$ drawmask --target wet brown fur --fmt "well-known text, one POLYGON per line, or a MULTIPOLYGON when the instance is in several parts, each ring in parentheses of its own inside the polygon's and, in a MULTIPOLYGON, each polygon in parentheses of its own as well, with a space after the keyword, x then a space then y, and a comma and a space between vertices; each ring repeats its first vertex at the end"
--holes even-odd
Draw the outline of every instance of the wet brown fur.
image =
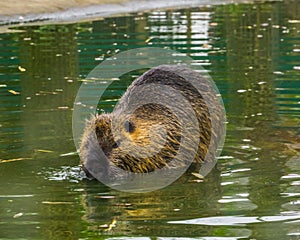
MULTIPOLYGON (((216 142, 216 133, 211 130, 211 117, 219 117, 220 112, 218 108, 214 109, 210 112, 201 95, 187 82, 179 76, 177 71, 185 71, 195 78, 202 78, 199 74, 185 67, 177 67, 164 65, 149 70, 131 84, 112 113, 102 114, 92 118, 86 128, 82 140, 80 152, 81 159, 84 169, 88 169, 94 166, 89 166, 89 158, 92 153, 93 158, 97 157, 95 152, 96 142, 101 147, 108 160, 107 166, 105 170, 110 174, 117 174, 116 167, 128 171, 136 173, 147 173, 166 166, 175 167, 185 163, 194 157, 193 162, 200 166, 204 159, 208 151, 208 146, 211 141, 216 142), (133 97, 131 93, 134 88, 145 84, 156 83, 167 85, 178 91, 188 100, 194 111, 198 120, 199 130, 191 136, 192 140, 199 141, 198 149, 196 155, 189 151, 190 146, 182 146, 187 152, 186 156, 182 159, 172 162, 178 151, 181 141, 182 126, 176 116, 167 107, 157 104, 147 104, 136 109, 134 113, 130 115, 123 111, 123 105, 129 103, 133 97), (92 133, 96 133, 97 141, 92 137, 92 133), (119 132, 115 137, 112 132, 119 132)), ((204 84, 201 90, 205 94, 212 95, 209 91, 205 90, 209 87, 204 84)), ((178 107, 182 107, 181 111, 184 112, 184 106, 180 106, 180 101, 178 107)))

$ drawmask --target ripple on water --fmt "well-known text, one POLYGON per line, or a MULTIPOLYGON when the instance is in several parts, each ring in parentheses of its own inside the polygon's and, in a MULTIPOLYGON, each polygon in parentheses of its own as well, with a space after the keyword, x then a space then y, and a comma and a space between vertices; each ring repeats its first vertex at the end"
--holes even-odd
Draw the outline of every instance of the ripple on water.
POLYGON ((61 168, 57 169, 48 169, 45 171, 38 173, 41 175, 45 177, 46 179, 54 181, 66 181, 78 183, 78 182, 84 180, 82 179, 86 178, 82 170, 79 166, 71 166, 73 167, 67 166, 62 166, 61 168))
POLYGON ((267 222, 286 222, 292 220, 300 220, 300 212, 292 211, 290 212, 283 212, 282 215, 274 216, 265 216, 261 217, 255 216, 223 216, 213 217, 201 218, 184 220, 176 221, 170 221, 167 223, 174 224, 188 224, 197 225, 218 226, 244 226, 248 224, 267 222))

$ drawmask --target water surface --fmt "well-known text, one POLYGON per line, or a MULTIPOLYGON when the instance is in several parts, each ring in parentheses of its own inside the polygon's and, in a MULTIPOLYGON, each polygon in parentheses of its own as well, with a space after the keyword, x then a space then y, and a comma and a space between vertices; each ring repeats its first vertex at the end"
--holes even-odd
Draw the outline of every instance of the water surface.
MULTIPOLYGON (((300 154, 299 150, 300 96, 300 4, 295 1, 283 2, 225 5, 168 11, 156 11, 132 14, 122 17, 110 18, 84 23, 13 27, 10 32, 0 34, 0 239, 120 239, 217 239, 300 239, 300 154), (215 81, 223 97, 228 119, 226 142, 217 166, 202 182, 190 175, 164 189, 146 194, 132 194, 114 191, 99 183, 85 179, 81 174, 72 136, 72 110, 75 97, 80 85, 90 71, 105 59, 121 51, 144 46, 162 47, 179 51, 195 59, 196 63, 204 67, 215 81)), ((131 74, 109 88, 99 106, 99 111, 111 111, 119 98, 136 75, 131 74)))

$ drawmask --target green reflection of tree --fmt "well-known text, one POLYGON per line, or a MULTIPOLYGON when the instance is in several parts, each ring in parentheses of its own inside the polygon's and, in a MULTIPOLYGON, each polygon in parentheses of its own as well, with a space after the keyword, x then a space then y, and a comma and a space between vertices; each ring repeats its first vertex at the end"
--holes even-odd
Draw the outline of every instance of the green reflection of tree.
MULTIPOLYGON (((60 162, 56 161, 60 154, 74 150, 72 139, 71 111, 76 94, 78 71, 76 28, 72 25, 42 25, 23 28, 24 32, 19 35, 20 55, 20 65, 24 70, 20 80, 22 92, 23 112, 21 118, 24 128, 24 140, 32 153, 32 157, 37 161, 30 161, 25 163, 27 168, 40 169, 35 171, 41 171, 43 167, 47 169, 52 166, 60 166, 64 164, 70 165, 70 161, 61 158, 60 162)), ((42 224, 41 229, 44 239, 77 239, 79 232, 80 212, 72 205, 77 203, 70 204, 64 199, 71 199, 66 196, 61 196, 59 192, 63 192, 67 195, 66 190, 63 190, 65 186, 56 184, 52 190, 50 185, 48 191, 51 192, 51 196, 44 195, 44 198, 39 198, 38 206, 42 206, 38 209, 42 224)), ((31 185, 38 189, 46 184, 42 176, 40 178, 32 179, 31 185)))
POLYGON ((73 25, 59 26, 48 26, 40 26, 28 27, 20 36, 19 42, 20 46, 20 66, 25 69, 21 78, 22 97, 23 107, 22 121, 25 127, 24 131, 25 135, 24 139, 32 150, 45 149, 63 153, 67 150, 60 143, 68 141, 69 147, 71 142, 70 135, 72 131, 71 124, 71 111, 76 94, 76 90, 78 86, 77 79, 78 74, 76 30, 73 25))
MULTIPOLYGON (((242 159, 251 170, 249 177, 248 190, 250 194, 249 199, 258 206, 251 214, 258 216, 280 215, 282 205, 286 200, 281 197, 281 179, 287 158, 284 143, 287 139, 288 132, 274 128, 278 120, 276 105, 276 86, 274 73, 277 69, 280 61, 279 48, 282 38, 279 28, 282 24, 284 12, 281 3, 263 3, 265 4, 237 5, 228 5, 216 8, 215 17, 226 16, 216 29, 216 33, 225 39, 226 52, 224 66, 220 66, 220 62, 212 60, 215 68, 227 69, 226 76, 230 96, 226 101, 229 125, 228 129, 234 138, 234 146, 231 145, 233 155, 238 159, 242 159), (239 148, 248 143, 243 143, 243 139, 250 141, 249 150, 243 150, 239 148)), ((253 232, 251 238, 257 239, 267 236, 271 238, 282 239, 286 236, 286 231, 279 227, 268 229, 263 225, 250 228, 253 232)))

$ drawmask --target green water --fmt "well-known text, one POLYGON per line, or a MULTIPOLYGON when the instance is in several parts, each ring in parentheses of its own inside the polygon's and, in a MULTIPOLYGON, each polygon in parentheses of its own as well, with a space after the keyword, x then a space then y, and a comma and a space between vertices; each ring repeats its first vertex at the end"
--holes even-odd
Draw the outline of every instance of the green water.
MULTIPOLYGON (((300 130, 300 4, 293 0, 280 2, 214 6, 170 11, 153 11, 83 23, 14 27, 0 35, 0 239, 125 239, 129 237, 137 239, 279 239, 300 239, 300 130), (90 71, 103 60, 121 51, 144 46, 166 47, 183 53, 195 59, 196 63, 203 66, 215 81, 222 95, 227 113, 227 133, 225 145, 217 166, 202 183, 190 176, 187 182, 176 182, 164 189, 144 194, 132 194, 114 191, 99 183, 85 179, 80 172, 79 161, 72 137, 72 110, 75 97, 80 85, 90 71)), ((110 88, 100 106, 100 111, 111 111, 118 98, 124 93, 133 76, 110 88)))

